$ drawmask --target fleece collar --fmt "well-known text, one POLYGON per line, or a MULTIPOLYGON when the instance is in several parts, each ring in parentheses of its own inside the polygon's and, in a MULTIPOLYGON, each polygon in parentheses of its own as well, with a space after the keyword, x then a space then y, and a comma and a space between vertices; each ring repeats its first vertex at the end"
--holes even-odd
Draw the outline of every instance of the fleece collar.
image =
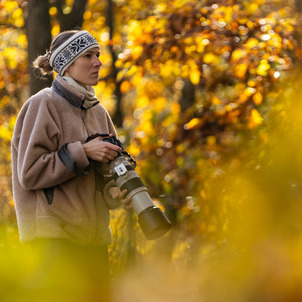
POLYGON ((55 79, 52 84, 52 90, 68 101, 70 104, 76 107, 81 109, 86 110, 98 104, 100 102, 98 101, 97 101, 91 104, 91 106, 87 108, 87 106, 84 107, 85 99, 85 95, 77 90, 77 89, 69 85, 61 76, 57 75, 55 79))

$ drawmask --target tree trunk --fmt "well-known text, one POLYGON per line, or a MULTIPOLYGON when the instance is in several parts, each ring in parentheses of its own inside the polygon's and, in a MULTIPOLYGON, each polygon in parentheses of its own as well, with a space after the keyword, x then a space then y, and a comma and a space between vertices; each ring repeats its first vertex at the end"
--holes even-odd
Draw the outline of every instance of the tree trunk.
MULTIPOLYGON (((115 92, 116 102, 115 111, 113 115, 113 120, 114 124, 118 127, 122 127, 124 117, 122 107, 122 94, 120 89, 121 83, 122 82, 117 80, 118 68, 116 68, 115 63, 117 59, 117 56, 113 48, 113 46, 110 42, 109 46, 109 50, 111 55, 112 60, 111 69, 111 76, 114 80, 115 84, 115 92)), ((113 39, 114 29, 114 4, 112 0, 107 0, 107 10, 106 19, 107 25, 109 28, 109 37, 111 41, 113 39)))
POLYGON ((302 0, 295 0, 296 9, 300 14, 302 11, 302 0))
POLYGON ((87 0, 74 0, 74 1, 71 12, 67 14, 66 15, 63 11, 63 7, 65 6, 65 0, 56 0, 55 5, 57 9, 58 13, 58 17, 60 26, 60 32, 68 30, 79 29, 82 27, 83 21, 83 16, 85 12, 87 3, 87 0))
POLYGON ((188 108, 190 108, 194 105, 195 97, 195 87, 190 80, 184 80, 184 86, 182 90, 182 97, 179 101, 179 103, 181 107, 181 112, 185 112, 188 108))
POLYGON ((37 72, 32 66, 32 62, 36 59, 38 55, 44 54, 49 47, 51 42, 51 29, 49 11, 49 5, 47 0, 29 0, 27 7, 24 11, 24 17, 26 26, 26 30, 28 42, 28 59, 30 79, 30 94, 32 95, 42 89, 51 85, 52 80, 52 76, 40 76, 37 72))
MULTIPOLYGON (((39 72, 32 67, 32 63, 38 56, 46 53, 50 46, 52 37, 51 36, 51 22, 49 12, 50 5, 48 0, 29 0, 26 6, 23 7, 24 11, 24 17, 28 42, 28 56, 30 80, 30 94, 32 95, 44 88, 51 86, 52 80, 52 76, 43 76, 39 74, 39 72)), ((63 31, 82 27, 83 21, 83 15, 86 8, 87 0, 74 0, 73 6, 71 11, 68 15, 63 13, 63 8, 65 5, 65 0, 58 0, 55 2, 58 12, 58 17, 60 25, 60 31, 63 31)))

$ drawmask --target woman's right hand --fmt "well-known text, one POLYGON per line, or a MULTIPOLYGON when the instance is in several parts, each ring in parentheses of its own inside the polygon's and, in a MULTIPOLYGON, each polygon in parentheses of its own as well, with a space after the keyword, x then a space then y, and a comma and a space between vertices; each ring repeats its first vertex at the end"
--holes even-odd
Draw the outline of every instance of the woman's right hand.
POLYGON ((96 138, 84 144, 83 145, 84 151, 87 157, 93 160, 100 162, 107 163, 115 158, 118 154, 118 152, 120 152, 123 150, 119 146, 112 144, 108 142, 104 142, 102 138, 100 137, 96 137, 96 138))

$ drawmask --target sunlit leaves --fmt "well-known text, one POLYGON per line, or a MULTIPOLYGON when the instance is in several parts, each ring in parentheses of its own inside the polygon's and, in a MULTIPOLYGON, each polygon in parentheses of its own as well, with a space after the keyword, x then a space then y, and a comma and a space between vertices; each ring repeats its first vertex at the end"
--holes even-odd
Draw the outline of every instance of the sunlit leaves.
MULTIPOLYGON (((132 84, 137 97, 137 101, 134 107, 133 124, 128 117, 126 125, 136 125, 134 134, 131 140, 131 147, 143 167, 142 175, 153 194, 158 195, 165 193, 174 200, 173 207, 178 207, 186 204, 186 195, 195 192, 197 203, 203 200, 198 192, 204 191, 208 181, 223 173, 218 167, 227 157, 231 165, 240 165, 240 159, 232 154, 239 146, 242 140, 241 131, 255 131, 263 125, 270 105, 279 93, 278 82, 293 65, 298 53, 299 45, 295 37, 299 31, 295 14, 290 8, 280 4, 270 11, 268 2, 260 0, 252 1, 221 1, 216 4, 211 1, 186 1, 179 7, 176 1, 171 0, 165 3, 166 9, 156 10, 150 6, 149 15, 144 18, 132 18, 125 29, 127 44, 119 56, 119 65, 122 69, 127 63, 140 69, 139 73, 128 74, 127 80, 132 84), (154 162, 154 169, 159 170, 164 177, 151 177, 147 168, 149 161, 154 162), (193 101, 187 87, 194 91, 193 101), (189 106, 183 106, 183 102, 189 102, 189 106), (178 109, 173 113, 173 107, 178 109)), ((203 231, 216 227, 214 222, 203 223, 203 231)), ((205 213, 205 207, 201 207, 201 212, 205 213)), ((212 213, 207 216, 213 218, 212 213)))
POLYGON ((5 25, 10 26, 12 25, 18 28, 20 28, 24 26, 23 14, 22 10, 17 1, 7 0, 3 0, 0 4, 0 18, 2 25, 7 24, 5 25))
POLYGON ((257 126, 261 124, 263 121, 263 119, 260 113, 255 109, 254 108, 251 112, 248 123, 248 127, 251 129, 253 129, 257 126))
POLYGON ((15 122, 15 116, 19 107, 27 93, 26 89, 28 81, 28 77, 26 72, 27 64, 27 41, 24 27, 23 12, 17 1, 1 1, 0 6, 0 33, 1 37, 0 42, 0 109, 1 113, 0 118, 0 173, 0 210, 6 219, 10 220, 14 217, 12 192, 10 186, 10 177, 11 173, 9 164, 10 160, 10 143, 15 122))
POLYGON ((203 120, 199 118, 193 118, 193 119, 189 121, 189 122, 184 125, 184 129, 189 130, 200 128, 203 124, 203 120))
MULTIPOLYGON (((176 219, 183 224, 182 232, 201 235, 205 237, 228 227, 227 214, 224 209, 218 214, 213 212, 214 207, 209 184, 225 173, 222 166, 241 167, 253 139, 245 141, 243 137, 261 137, 260 142, 267 143, 270 139, 261 126, 267 124, 267 115, 281 91, 281 80, 286 79, 287 71, 292 68, 301 52, 297 39, 299 32, 297 15, 284 2, 259 0, 245 1, 226 0, 217 1, 177 0, 160 0, 152 1, 120 0, 114 1, 114 33, 110 35, 106 13, 106 1, 89 0, 85 14, 83 27, 95 36, 101 46, 101 80, 95 90, 102 104, 112 113, 115 108, 115 93, 118 86, 122 95, 122 108, 125 114, 123 130, 119 129, 121 136, 125 140, 127 149, 138 161, 137 171, 145 182, 152 197, 158 199, 170 212, 177 212, 176 219)), ((27 43, 19 8, 16 1, 1 1, 0 18, 18 29, 1 28, 0 55, 0 110, 8 114, 1 116, 0 137, 3 146, 0 157, 7 160, 9 152, 8 143, 13 123, 11 116, 15 114, 16 103, 24 101, 28 79, 24 74, 26 69, 26 51, 27 43)), ((120 241, 125 231, 124 214, 113 218, 115 238, 120 241)), ((51 2, 49 13, 52 21, 52 36, 58 35, 60 28, 57 18, 57 10, 51 2)), ((64 11, 69 13, 73 1, 67 1, 64 11)))
POLYGON ((261 76, 266 76, 268 75, 268 71, 271 67, 267 60, 264 59, 260 61, 260 63, 257 68, 257 74, 261 76))

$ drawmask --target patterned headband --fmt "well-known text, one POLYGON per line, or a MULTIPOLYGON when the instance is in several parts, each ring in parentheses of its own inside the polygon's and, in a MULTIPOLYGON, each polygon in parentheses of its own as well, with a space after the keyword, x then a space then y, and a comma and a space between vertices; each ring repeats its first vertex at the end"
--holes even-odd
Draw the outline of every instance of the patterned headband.
POLYGON ((86 31, 79 31, 68 39, 53 52, 51 53, 49 61, 54 70, 62 76, 68 67, 82 54, 88 50, 95 47, 99 47, 99 45, 94 37, 93 37, 86 31))

